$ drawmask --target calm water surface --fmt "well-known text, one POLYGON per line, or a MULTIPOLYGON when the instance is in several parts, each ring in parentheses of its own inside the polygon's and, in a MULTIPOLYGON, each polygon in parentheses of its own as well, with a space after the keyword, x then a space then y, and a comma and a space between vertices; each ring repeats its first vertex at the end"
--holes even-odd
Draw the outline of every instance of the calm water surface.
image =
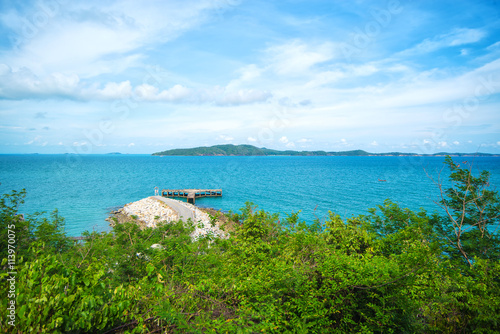
MULTIPOLYGON (((425 171, 437 178, 443 166, 444 157, 413 158, 409 157, 160 157, 145 155, 0 155, 0 191, 4 193, 25 188, 28 192, 26 200, 20 211, 27 213, 57 209, 66 220, 66 229, 69 235, 78 235, 85 230, 109 230, 108 224, 104 220, 112 209, 154 194, 154 187, 165 188, 223 188, 223 198, 198 198, 197 205, 237 211, 249 200, 266 211, 277 212, 283 215, 301 210, 300 217, 308 222, 317 217, 323 220, 331 210, 345 217, 366 213, 366 209, 381 204, 388 198, 413 209, 424 208, 432 212, 437 208, 433 201, 438 195, 437 187, 428 177, 425 171)), ((474 161, 474 169, 488 169, 492 173, 491 183, 493 187, 500 185, 500 158, 453 158, 459 163, 474 161)), ((442 177, 448 174, 443 170, 442 177)))

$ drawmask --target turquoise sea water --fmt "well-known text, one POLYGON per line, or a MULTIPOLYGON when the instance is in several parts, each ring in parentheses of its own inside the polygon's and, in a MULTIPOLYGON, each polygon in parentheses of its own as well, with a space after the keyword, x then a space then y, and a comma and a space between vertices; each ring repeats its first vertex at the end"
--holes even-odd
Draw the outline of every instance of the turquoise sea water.
MULTIPOLYGON (((323 220, 331 210, 345 217, 366 213, 366 209, 381 204, 387 197, 411 209, 424 208, 430 212, 438 208, 432 201, 439 195, 437 187, 428 177, 425 171, 437 178, 443 166, 443 157, 230 157, 161 157, 141 155, 0 155, 0 191, 4 193, 25 188, 28 193, 26 202, 19 211, 30 214, 39 211, 51 211, 56 208, 66 220, 66 229, 69 235, 78 235, 85 230, 109 230, 108 224, 104 220, 112 209, 154 194, 154 187, 165 188, 223 188, 223 198, 203 198, 196 201, 197 205, 236 211, 242 207, 246 201, 251 201, 264 210, 284 214, 301 210, 300 218, 310 222, 316 217, 323 220)), ((492 173, 491 185, 498 188, 500 184, 500 158, 490 157, 454 158, 457 163, 474 160, 474 169, 486 169, 492 173)), ((449 175, 443 170, 442 177, 449 175)))

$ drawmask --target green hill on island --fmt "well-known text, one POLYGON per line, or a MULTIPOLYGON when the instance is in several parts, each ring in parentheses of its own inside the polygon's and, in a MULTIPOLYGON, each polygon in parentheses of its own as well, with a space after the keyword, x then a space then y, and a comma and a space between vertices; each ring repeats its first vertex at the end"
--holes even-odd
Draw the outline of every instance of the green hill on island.
POLYGON ((178 149, 174 149, 153 153, 154 156, 443 156, 447 155, 454 156, 500 156, 484 153, 450 153, 442 152, 434 154, 427 154, 405 153, 398 152, 380 153, 370 153, 363 150, 357 150, 333 152, 319 151, 301 151, 287 150, 283 151, 265 148, 260 148, 250 145, 239 145, 228 144, 224 145, 218 145, 207 147, 201 147, 178 149))
POLYGON ((283 151, 264 148, 260 148, 250 145, 237 145, 227 144, 225 145, 218 145, 207 147, 201 147, 181 149, 173 149, 155 153, 152 155, 161 156, 275 156, 279 155, 288 156, 331 156, 335 155, 354 156, 361 156, 374 155, 362 150, 358 150, 338 152, 314 151, 299 151, 289 150, 283 151))

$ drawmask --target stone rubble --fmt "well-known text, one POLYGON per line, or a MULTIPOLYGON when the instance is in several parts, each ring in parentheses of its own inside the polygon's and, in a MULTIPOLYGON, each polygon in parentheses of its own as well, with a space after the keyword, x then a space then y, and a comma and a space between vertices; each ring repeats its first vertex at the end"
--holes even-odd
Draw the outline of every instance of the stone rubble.
MULTIPOLYGON (((152 198, 144 198, 144 199, 134 202, 125 205, 122 209, 118 210, 118 213, 136 217, 136 220, 142 222, 147 227, 156 227, 158 222, 170 222, 177 221, 179 217, 176 211, 171 208, 166 204, 152 198)), ((212 225, 210 221, 210 216, 195 206, 185 202, 177 201, 182 205, 193 211, 194 217, 194 222, 195 230, 192 232, 191 237, 196 240, 201 236, 209 235, 213 237, 226 238, 225 234, 216 224, 212 225)))
POLYGON ((136 219, 144 223, 145 223, 146 227, 156 227, 157 222, 165 221, 170 222, 178 220, 178 214, 174 210, 167 206, 153 199, 149 198, 144 198, 144 199, 134 202, 127 204, 121 209, 119 211, 129 216, 136 216, 136 219))

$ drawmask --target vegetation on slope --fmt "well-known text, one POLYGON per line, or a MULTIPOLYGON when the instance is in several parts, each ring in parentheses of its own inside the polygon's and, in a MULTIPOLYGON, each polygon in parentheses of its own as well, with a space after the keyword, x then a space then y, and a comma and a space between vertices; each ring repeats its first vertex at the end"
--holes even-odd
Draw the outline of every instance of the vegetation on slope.
POLYGON ((336 152, 314 151, 296 151, 290 150, 282 151, 264 148, 260 148, 250 145, 236 145, 229 144, 225 145, 217 145, 209 147, 200 147, 184 149, 174 149, 155 153, 152 155, 167 156, 215 156, 219 155, 226 156, 272 156, 276 155, 297 156, 315 156, 338 155, 370 155, 367 152, 359 150, 354 151, 336 152))
MULTIPOLYGON (((488 172, 475 177, 469 169, 460 168, 447 158, 452 188, 443 190, 442 206, 447 210, 443 215, 414 212, 388 200, 365 216, 354 217, 345 221, 333 213, 325 222, 303 223, 294 212, 284 219, 256 208, 250 202, 238 213, 229 215, 232 234, 227 240, 206 238, 194 241, 189 236, 192 226, 182 223, 166 224, 154 229, 142 229, 131 223, 116 225, 112 233, 87 233, 85 242, 75 244, 62 233, 63 221, 55 212, 50 220, 36 216, 22 219, 16 214, 24 196, 24 191, 3 195, 0 203, 2 272, 0 294, 7 297, 9 272, 7 231, 15 228, 16 283, 16 314, 15 327, 1 321, 0 332, 39 333, 53 332, 94 333, 283 333, 383 333, 497 333, 500 329, 500 262, 499 225, 500 199, 497 192, 488 190, 488 172), (154 244, 160 244, 162 248, 150 248, 154 244)), ((2 310, 6 310, 8 299, 1 297, 2 310)))
MULTIPOLYGON (((181 149, 173 149, 155 153, 152 155, 161 156, 417 156, 420 154, 410 153, 393 152, 387 153, 371 153, 361 150, 342 151, 338 152, 314 151, 301 151, 287 150, 283 151, 264 148, 260 148, 250 145, 236 145, 229 144, 225 145, 218 145, 207 147, 201 147, 181 149)), ((465 154, 467 153, 453 153, 452 156, 499 156, 495 155, 482 153, 465 154)), ((422 156, 438 156, 451 155, 447 153, 438 153, 434 154, 422 154, 422 156)))

